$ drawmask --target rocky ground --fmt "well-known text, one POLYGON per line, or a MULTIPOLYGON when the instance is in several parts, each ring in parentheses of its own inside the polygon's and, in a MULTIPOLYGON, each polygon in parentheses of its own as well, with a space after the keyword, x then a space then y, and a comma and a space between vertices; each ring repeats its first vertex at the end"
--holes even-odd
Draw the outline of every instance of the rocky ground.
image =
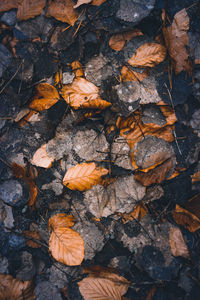
MULTIPOLYGON (((5 8, 4 0, 0 6, 0 194, 0 274, 8 275, 33 284, 31 295, 21 295, 17 299, 115 299, 178 300, 199 299, 200 287, 200 166, 199 162, 200 112, 200 21, 200 5, 198 1, 188 0, 181 1, 173 0, 106 0, 100 5, 84 4, 75 9, 79 17, 73 25, 54 16, 48 9, 51 1, 45 2, 39 13, 24 18, 20 16, 16 4, 5 8), (56 258, 49 245, 50 232, 47 221, 52 217, 61 213, 74 216, 75 220, 74 231, 78 232, 84 241, 84 259, 80 264, 70 265, 56 258), (176 13, 185 8, 189 19, 188 44, 184 46, 189 55, 181 72, 171 56, 171 51, 163 37, 165 25, 162 16, 164 10, 171 25, 176 13), (129 281, 127 288, 117 296, 99 293, 101 298, 85 294, 79 284, 86 276, 82 271, 93 266, 100 266, 100 276, 108 280, 108 275, 101 276, 105 266, 111 268, 129 281), (92 163, 107 170, 101 180, 82 190, 63 183, 65 173, 77 164, 92 163), (133 54, 145 43, 159 43, 164 51, 163 58, 152 66, 144 65, 131 68, 137 79, 123 77, 122 67, 127 67, 133 54), (97 97, 108 101, 107 107, 73 106, 71 100, 84 96, 82 101, 91 96, 91 90, 80 92, 76 86, 68 97, 67 89, 73 87, 75 80, 86 84, 86 80, 96 86, 97 97), (54 92, 55 103, 44 108, 32 107, 38 86, 41 82, 53 86, 51 96, 39 94, 38 99, 51 99, 54 92), (141 33, 130 39, 124 39, 125 33, 134 29, 141 33), (119 52, 119 37, 111 43, 111 38, 117 34, 122 34, 124 44, 119 52), (73 67, 73 62, 80 62, 78 69, 73 67), (85 73, 79 75, 76 70, 85 73), (37 152, 42 146, 43 152, 37 152)), ((0 285, 0 299, 15 299, 14 296, 6 296, 4 289, 6 285, 4 276, 0 285)), ((184 55, 179 48, 177 56, 184 55)))

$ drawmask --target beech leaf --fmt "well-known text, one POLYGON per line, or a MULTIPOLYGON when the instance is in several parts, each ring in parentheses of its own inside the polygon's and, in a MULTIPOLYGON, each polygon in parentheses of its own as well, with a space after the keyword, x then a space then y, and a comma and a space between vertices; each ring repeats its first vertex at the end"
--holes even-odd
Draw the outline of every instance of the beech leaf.
POLYGON ((46 4, 46 0, 22 0, 18 6, 17 16, 18 20, 26 20, 34 17, 41 14, 46 4))
POLYGON ((71 215, 67 215, 64 213, 59 213, 61 214, 57 214, 51 217, 48 222, 48 226, 49 230, 53 229, 54 230, 58 227, 71 227, 73 226, 75 222, 75 218, 71 215))
POLYGON ((139 29, 136 29, 122 33, 115 34, 111 37, 109 41, 109 45, 113 50, 117 51, 121 51, 127 42, 131 40, 133 38, 137 36, 140 36, 144 34, 139 29))
POLYGON ((153 67, 157 64, 161 63, 165 58, 166 54, 166 48, 162 45, 157 43, 151 42, 153 43, 145 43, 140 46, 136 51, 128 62, 131 66, 136 67, 153 67))
POLYGON ((75 4, 73 0, 49 0, 49 7, 47 12, 47 16, 51 16, 58 20, 62 22, 65 22, 71 25, 72 26, 74 25, 78 17, 78 13, 74 8, 74 4, 75 4))
POLYGON ((121 80, 126 81, 124 82, 129 81, 134 81, 139 82, 143 81, 147 76, 148 78, 149 73, 148 70, 145 70, 141 73, 134 71, 129 68, 125 66, 123 66, 121 70, 121 80))
POLYGON ((67 171, 63 179, 63 184, 67 186, 69 189, 74 190, 84 191, 89 189, 94 185, 98 185, 101 181, 101 176, 108 174, 108 170, 102 167, 97 166, 95 163, 81 163, 83 164, 78 164, 67 171))
POLYGON ((169 241, 171 249, 172 254, 175 256, 181 256, 187 258, 189 258, 189 251, 187 246, 184 240, 181 230, 178 228, 170 228, 169 241))

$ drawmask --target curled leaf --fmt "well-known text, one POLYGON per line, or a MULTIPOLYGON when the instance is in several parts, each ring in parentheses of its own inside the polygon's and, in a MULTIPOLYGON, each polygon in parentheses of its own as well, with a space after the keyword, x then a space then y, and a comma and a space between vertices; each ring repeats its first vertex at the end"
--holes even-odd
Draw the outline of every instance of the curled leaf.
POLYGON ((181 230, 178 228, 170 228, 169 243, 170 243, 171 251, 174 256, 181 256, 187 258, 189 258, 190 255, 189 254, 188 248, 184 240, 181 230))
POLYGON ((93 185, 98 185, 101 181, 101 176, 108 174, 108 170, 104 168, 98 166, 94 163, 81 163, 83 164, 78 164, 67 171, 63 179, 63 184, 67 186, 69 189, 82 191, 90 189, 93 185))

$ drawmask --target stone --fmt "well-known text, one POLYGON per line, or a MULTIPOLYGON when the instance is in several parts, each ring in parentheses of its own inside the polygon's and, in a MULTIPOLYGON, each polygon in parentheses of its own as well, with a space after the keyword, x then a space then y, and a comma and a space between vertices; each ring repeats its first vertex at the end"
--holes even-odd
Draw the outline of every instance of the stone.
POLYGON ((63 72, 62 77, 63 75, 63 80, 62 78, 63 84, 71 84, 75 76, 73 76, 75 75, 69 72, 63 72))
POLYGON ((16 277, 24 281, 28 280, 32 280, 34 276, 36 271, 35 267, 31 253, 24 251, 21 256, 21 263, 19 271, 17 273, 16 277))
POLYGON ((3 73, 9 65, 11 63, 12 57, 11 53, 10 53, 4 45, 0 44, 0 77, 2 77, 3 73))
POLYGON ((11 26, 15 25, 15 24, 17 20, 17 14, 16 10, 13 10, 6 12, 2 15, 1 20, 4 23, 9 26, 11 26))
POLYGON ((8 231, 14 227, 14 220, 12 210, 12 208, 4 203, 3 201, 0 201, 0 222, 4 224, 5 230, 6 231, 8 231))
POLYGON ((130 149, 124 137, 117 137, 112 144, 111 153, 111 161, 116 165, 123 168, 128 169, 134 169, 133 165, 131 164, 130 153, 130 149))
POLYGON ((9 246, 11 249, 16 251, 22 249, 26 244, 25 237, 22 236, 14 233, 10 233, 9 236, 8 242, 9 246))
POLYGON ((142 122, 145 124, 151 123, 156 124, 160 126, 165 125, 166 123, 166 119, 164 115, 162 113, 159 107, 155 105, 151 104, 153 105, 143 105, 142 108, 142 122))
POLYGON ((0 199, 5 203, 11 206, 16 207, 20 207, 25 205, 29 200, 29 191, 28 187, 24 182, 23 180, 18 180, 10 179, 0 184, 0 199))
POLYGON ((51 282, 47 281, 40 281, 36 286, 36 299, 39 300, 50 300, 54 299, 58 300, 62 300, 62 297, 59 291, 51 282))
POLYGON ((154 7, 155 1, 156 0, 120 0, 120 6, 118 11, 117 12, 116 16, 120 21, 124 22, 130 22, 136 24, 144 18, 149 15, 149 14, 154 7))
POLYGON ((49 272, 49 281, 55 286, 60 289, 64 287, 68 284, 68 281, 69 277, 73 275, 74 274, 71 274, 76 272, 76 267, 73 268, 66 266, 63 264, 56 262, 49 268, 50 269, 46 272, 49 272))
POLYGON ((0 274, 7 274, 9 273, 8 268, 8 260, 5 256, 4 258, 0 253, 0 274))

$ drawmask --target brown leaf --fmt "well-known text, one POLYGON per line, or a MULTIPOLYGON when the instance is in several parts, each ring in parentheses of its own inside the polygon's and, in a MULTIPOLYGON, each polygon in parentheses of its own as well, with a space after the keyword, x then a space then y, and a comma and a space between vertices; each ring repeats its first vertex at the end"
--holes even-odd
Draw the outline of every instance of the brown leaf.
POLYGON ((188 200, 187 201, 184 205, 185 209, 186 209, 195 215, 200 219, 200 193, 196 194, 195 196, 188 200))
POLYGON ((191 232, 194 232, 200 229, 200 219, 195 215, 187 210, 183 208, 177 204, 173 212, 172 213, 173 217, 177 224, 181 225, 187 229, 191 232))
POLYGON ((153 43, 145 43, 140 46, 136 51, 128 62, 131 66, 136 67, 153 67, 157 64, 161 63, 165 58, 166 54, 166 48, 162 45, 157 43, 151 42, 153 43))
POLYGON ((75 4, 74 8, 78 8, 80 6, 84 4, 87 4, 93 1, 91 0, 78 0, 76 6, 75 4))
POLYGON ((40 244, 36 242, 38 240, 39 242, 40 240, 40 238, 37 232, 33 231, 25 231, 23 232, 26 238, 26 243, 29 247, 34 248, 40 248, 41 246, 40 244), (37 240, 35 241, 33 240, 37 240))
POLYGON ((51 230, 53 229, 54 230, 58 227, 66 227, 66 228, 74 226, 75 220, 75 218, 71 215, 67 215, 64 213, 60 213, 51 217, 48 222, 48 229, 51 230))
POLYGON ((38 192, 38 189, 35 183, 33 182, 35 181, 29 180, 30 195, 28 204, 29 206, 33 206, 35 202, 38 192))
POLYGON ((92 3, 92 5, 99 6, 108 0, 93 0, 92 3))
POLYGON ((84 73, 81 63, 77 60, 71 63, 72 71, 73 71, 76 78, 81 77, 85 76, 84 75, 84 73))
POLYGON ((54 105, 59 99, 59 95, 55 87, 49 84, 45 83, 40 83, 36 88, 36 93, 31 102, 29 105, 30 108, 37 111, 42 111, 48 109, 54 105))
MULTIPOLYGON (((163 33, 165 41, 166 46, 168 50, 170 56, 172 60, 173 65, 175 69, 175 73, 177 74, 184 70, 190 73, 192 69, 191 64, 188 58, 189 58, 189 52, 187 48, 187 45, 189 48, 189 38, 187 32, 189 29, 189 18, 185 8, 175 14, 172 24, 168 27, 163 27, 163 33)), ((164 20, 166 18, 164 10, 162 16, 164 20)))
POLYGON ((0 299, 3 300, 24 300, 24 299, 28 300, 32 300, 36 299, 34 287, 32 282, 30 281, 24 281, 24 282, 16 278, 14 278, 10 275, 8 275, 0 274, 0 283, 1 281, 0 288, 0 299))
POLYGON ((8 10, 12 9, 17 8, 19 4, 22 0, 1 0, 0 3, 0 12, 8 11, 8 10))
POLYGON ((200 181, 200 171, 196 173, 192 175, 191 174, 192 182, 193 184, 200 181))
POLYGON ((142 72, 143 73, 136 72, 125 66, 123 66, 121 70, 121 80, 126 82, 127 81, 133 81, 140 82, 144 80, 145 78, 149 76, 149 71, 147 69, 142 72))
POLYGON ((74 2, 73 0, 49 0, 49 7, 47 12, 47 16, 51 16, 58 20, 62 22, 65 22, 71 25, 72 26, 74 25, 78 17, 78 13, 74 8, 75 3, 74 2))
POLYGON ((102 167, 97 166, 95 163, 81 163, 83 164, 78 164, 75 166, 69 169, 66 173, 63 180, 63 184, 67 186, 69 189, 74 190, 84 191, 89 189, 94 185, 98 185, 101 181, 101 176, 108 174, 108 170, 102 167))
POLYGON ((11 166, 12 171, 14 176, 17 178, 21 178, 26 179, 27 177, 26 171, 25 167, 24 167, 13 162, 11 166))
POLYGON ((67 265, 71 266, 80 265, 82 261, 84 258, 84 242, 82 238, 79 234, 79 233, 71 229, 64 227, 56 227, 52 232, 49 241, 49 249, 53 257, 58 261, 67 265))
POLYGON ((99 93, 99 88, 92 83, 88 81, 84 78, 78 77, 79 78, 75 78, 72 84, 65 85, 61 91, 62 96, 69 105, 76 109, 81 108, 101 109, 105 109, 111 105, 111 103, 101 99, 99 93))
POLYGON ((47 152, 46 148, 46 144, 44 144, 35 152, 31 161, 31 164, 38 166, 38 167, 49 168, 51 167, 54 160, 54 158, 50 157, 47 152))
POLYGON ((18 7, 17 16, 18 20, 26 20, 34 17, 41 14, 46 4, 46 0, 22 0, 20 5, 19 3, 18 7))
POLYGON ((181 230, 178 228, 170 228, 169 241, 171 249, 172 254, 175 256, 181 256, 187 258, 189 258, 189 251, 187 246, 184 240, 181 230))
POLYGON ((137 219, 139 221, 146 215, 148 211, 145 205, 141 205, 139 202, 130 213, 125 213, 121 214, 120 212, 120 214, 122 218, 122 222, 125 223, 129 222, 127 221, 133 221, 131 220, 137 219))
POLYGON ((109 41, 109 45, 113 50, 117 51, 121 51, 127 42, 128 42, 133 38, 137 36, 140 36, 144 34, 139 29, 136 29, 122 33, 115 34, 111 37, 109 41))

